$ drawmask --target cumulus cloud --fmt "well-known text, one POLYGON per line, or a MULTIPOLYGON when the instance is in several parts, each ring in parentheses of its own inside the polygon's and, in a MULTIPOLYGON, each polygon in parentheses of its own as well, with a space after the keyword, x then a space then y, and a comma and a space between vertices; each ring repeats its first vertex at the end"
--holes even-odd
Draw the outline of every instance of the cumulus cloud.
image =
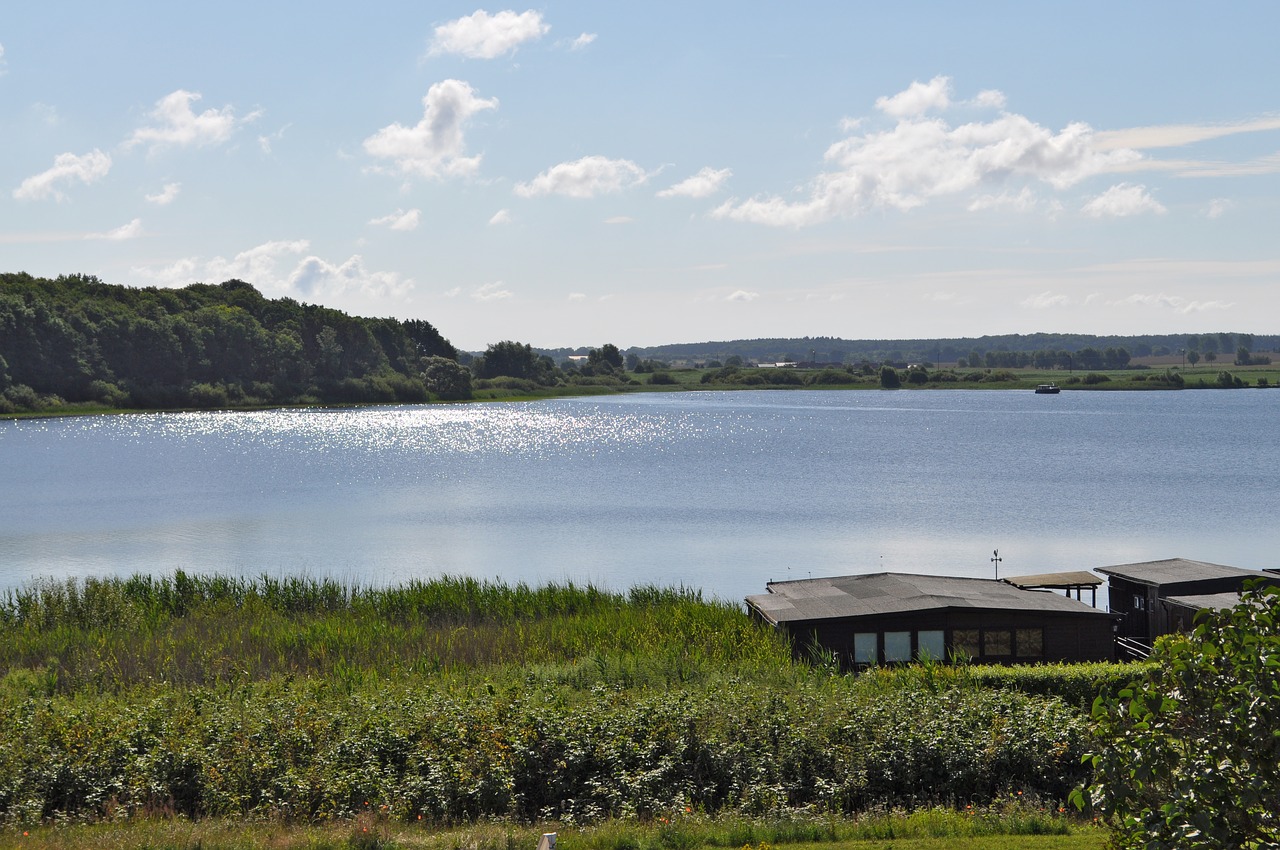
POLYGON ((704 167, 696 174, 685 179, 664 190, 658 192, 656 197, 665 198, 676 197, 705 198, 718 192, 732 174, 731 169, 723 169, 717 170, 710 167, 704 167))
POLYGON ((181 183, 174 182, 166 184, 160 192, 144 196, 146 201, 159 206, 165 206, 173 202, 179 194, 181 189, 181 183))
POLYGON ((0 76, 7 74, 7 62, 5 58, 5 49, 2 43, 0 46, 0 76))
POLYGON ((1037 199, 1034 192, 1028 187, 1024 187, 1016 194, 1005 192, 998 195, 982 195, 971 201, 967 208, 970 211, 993 210, 1010 210, 1015 212, 1024 213, 1034 210, 1037 204, 1037 199))
POLYGON ((1234 202, 1228 199, 1222 198, 1215 198, 1210 201, 1208 206, 1204 213, 1209 219, 1217 219, 1224 215, 1234 207, 1234 202))
POLYGON ((1054 294, 1047 291, 1024 299, 1021 303, 1022 306, 1034 309, 1047 309, 1055 307, 1065 306, 1070 303, 1070 299, 1065 294, 1054 294))
POLYGON ((107 232, 86 234, 85 238, 91 240, 99 240, 122 241, 140 237, 143 233, 142 221, 138 217, 128 223, 107 232))
POLYGON ((489 284, 485 284, 477 288, 471 293, 471 297, 476 300, 484 302, 502 300, 509 298, 514 294, 509 290, 505 289, 502 281, 497 281, 489 284))
POLYGON ((588 33, 584 32, 575 38, 570 44, 570 50, 581 50, 595 41, 598 36, 594 33, 588 33))
POLYGON ((124 144, 124 148, 129 149, 144 144, 149 145, 152 152, 169 146, 184 147, 216 145, 228 141, 239 126, 256 120, 263 113, 254 112, 242 119, 237 119, 231 106, 206 110, 198 114, 192 108, 192 104, 202 99, 201 94, 180 89, 158 100, 149 117, 154 121, 151 125, 137 128, 124 144))
POLYGON ((566 298, 571 302, 578 302, 585 301, 588 297, 585 293, 577 292, 571 292, 566 298))
POLYGON ((1166 309, 1181 314, 1187 314, 1229 309, 1234 306, 1234 303, 1217 300, 1209 301, 1200 301, 1163 293, 1156 294, 1135 294, 1116 301, 1108 302, 1114 306, 1148 306, 1166 309))
POLYGON ((508 224, 512 222, 512 217, 509 210, 504 208, 498 211, 489 219, 488 224, 492 226, 508 224))
POLYGON ((401 231, 411 231, 417 228, 420 222, 421 211, 417 208, 406 211, 398 209, 393 213, 368 221, 372 225, 387 226, 390 230, 401 231))
POLYGON ((550 30, 539 12, 532 10, 520 13, 509 10, 490 15, 487 11, 479 10, 471 15, 448 22, 435 28, 429 51, 430 55, 455 54, 469 58, 492 59, 514 51, 523 43, 539 39, 550 30))
POLYGON ((466 157, 463 132, 473 116, 481 111, 498 108, 498 99, 480 99, 468 83, 454 79, 448 79, 431 86, 423 100, 424 116, 416 125, 408 127, 395 123, 379 130, 362 142, 365 152, 378 159, 391 160, 395 173, 431 179, 472 174, 478 169, 481 156, 466 157))
POLYGON ((760 297, 759 294, 760 293, 742 290, 737 290, 726 297, 726 301, 737 302, 749 302, 755 300, 760 297))
POLYGON ((20 200, 41 200, 52 197, 57 200, 63 200, 65 196, 59 187, 65 184, 78 182, 88 185, 104 178, 109 172, 112 162, 111 157, 97 149, 80 156, 68 152, 56 156, 52 167, 41 173, 27 178, 11 193, 14 198, 20 200))
POLYGON ((185 258, 162 268, 135 268, 133 273, 167 286, 183 285, 196 280, 218 281, 237 279, 248 281, 266 293, 314 300, 331 300, 350 293, 389 298, 404 297, 413 287, 412 281, 392 272, 377 272, 366 269, 361 255, 353 255, 344 262, 335 263, 307 253, 310 247, 309 240, 271 240, 227 258, 219 256, 206 260, 197 257, 185 258))
POLYGON ((1101 195, 1091 200, 1081 208, 1084 213, 1096 218, 1111 217, 1124 217, 1146 213, 1164 214, 1168 210, 1148 194, 1144 185, 1122 183, 1111 187, 1101 195))
POLYGON ((513 188, 516 194, 527 198, 553 194, 576 198, 590 198, 600 194, 615 192, 644 183, 648 178, 646 172, 632 161, 620 159, 613 160, 600 156, 587 156, 573 162, 560 163, 540 174, 528 183, 519 183, 513 188))
POLYGON ((946 109, 950 104, 951 86, 949 77, 936 76, 926 84, 915 81, 905 90, 894 95, 877 98, 875 105, 881 111, 893 117, 901 119, 922 115, 929 111, 946 109))
MULTIPOLYGON (((779 226, 801 227, 859 214, 873 208, 912 209, 939 198, 966 194, 1011 183, 1041 182, 1059 190, 1075 185, 1085 178, 1137 162, 1142 156, 1128 147, 1102 151, 1096 147, 1094 131, 1084 123, 1072 123, 1056 133, 1021 115, 1004 112, 992 119, 955 125, 924 113, 945 109, 951 104, 949 79, 940 76, 927 84, 915 83, 904 92, 877 100, 877 108, 898 121, 891 129, 866 129, 862 120, 845 120, 841 126, 849 136, 829 146, 824 157, 831 169, 815 177, 799 201, 775 195, 728 201, 712 212, 715 217, 779 226)), ((996 104, 998 92, 987 92, 979 97, 984 103, 996 104)))

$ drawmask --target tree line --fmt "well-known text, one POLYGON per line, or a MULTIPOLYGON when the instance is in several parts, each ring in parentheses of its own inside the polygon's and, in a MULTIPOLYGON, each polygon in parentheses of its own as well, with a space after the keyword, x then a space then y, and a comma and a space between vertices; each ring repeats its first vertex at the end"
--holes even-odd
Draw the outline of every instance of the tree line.
POLYGON ((23 273, 0 274, 0 412, 88 402, 123 408, 219 407, 260 404, 427 401, 432 392, 426 373, 442 361, 456 365, 459 352, 428 321, 354 317, 335 309, 300 303, 290 298, 268 299, 245 281, 230 280, 220 284, 195 283, 179 289, 109 285, 87 274, 44 279, 23 273))

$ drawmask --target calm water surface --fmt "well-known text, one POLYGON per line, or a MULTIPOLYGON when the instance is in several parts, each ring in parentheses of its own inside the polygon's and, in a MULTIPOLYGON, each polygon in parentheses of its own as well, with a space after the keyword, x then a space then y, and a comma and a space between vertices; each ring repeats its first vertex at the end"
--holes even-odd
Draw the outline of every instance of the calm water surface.
POLYGON ((1280 391, 1078 392, 1045 397, 1023 392, 960 391, 762 392, 653 394, 522 403, 237 413, 149 414, 0 422, 0 589, 35 578, 185 571, 334 577, 373 585, 452 573, 527 582, 575 580, 623 589, 637 583, 685 584, 731 600, 763 590, 765 581, 884 570, 991 576, 991 550, 999 548, 1006 576, 1180 556, 1252 568, 1280 566, 1280 536, 1273 507, 1279 479, 1280 391))

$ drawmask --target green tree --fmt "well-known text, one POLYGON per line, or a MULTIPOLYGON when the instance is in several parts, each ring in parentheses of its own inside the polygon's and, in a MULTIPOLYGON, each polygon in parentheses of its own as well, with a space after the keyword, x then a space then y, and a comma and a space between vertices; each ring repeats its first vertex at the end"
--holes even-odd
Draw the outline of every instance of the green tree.
POLYGON ((482 378, 492 378, 504 376, 536 381, 539 373, 538 357, 534 354, 530 345, 509 341, 503 341, 490 345, 476 365, 477 375, 482 378))
POLYGON ((1146 679, 1112 697, 1099 697, 1092 708, 1101 751, 1089 757, 1094 773, 1092 785, 1071 795, 1079 808, 1090 803, 1104 814, 1115 833, 1118 848, 1254 848, 1280 846, 1280 587, 1256 585, 1247 589, 1234 609, 1201 612, 1191 634, 1170 636, 1158 641, 1146 679))
POLYGON ((612 370, 622 370, 624 366, 624 357, 615 345, 606 343, 598 349, 590 349, 588 353, 588 361, 594 368, 606 363, 612 370))
POLYGON ((443 357, 434 356, 426 358, 424 365, 423 380, 428 391, 445 400, 457 400, 470 398, 472 394, 471 376, 469 371, 455 361, 443 357))
POLYGON ((1198 351, 1191 349, 1186 352, 1186 356, 1187 362, 1193 366, 1200 360, 1200 355, 1198 351))
POLYGON ((885 365, 881 368, 880 375, 880 387, 888 389, 897 389, 902 385, 897 371, 891 366, 885 365))

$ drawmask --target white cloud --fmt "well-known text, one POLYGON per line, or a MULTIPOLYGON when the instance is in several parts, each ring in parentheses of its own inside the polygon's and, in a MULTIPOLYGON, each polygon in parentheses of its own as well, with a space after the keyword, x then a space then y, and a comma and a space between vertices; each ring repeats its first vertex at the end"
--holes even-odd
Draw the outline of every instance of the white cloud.
POLYGON ((587 300, 587 294, 578 292, 573 292, 568 295, 568 300, 572 302, 579 302, 587 300))
POLYGON ((760 297, 759 293, 742 290, 737 290, 726 297, 726 300, 734 302, 749 302, 755 300, 760 297))
POLYGON ((334 300, 350 293, 385 298, 404 298, 413 288, 413 282, 394 272, 376 272, 366 269, 361 255, 353 255, 343 263, 333 263, 306 253, 310 246, 309 240, 272 240, 242 252, 229 259, 220 256, 204 261, 197 257, 182 259, 169 266, 157 269, 133 268, 134 273, 168 286, 184 285, 196 280, 218 282, 233 279, 245 280, 269 295, 303 298, 313 302, 334 300))
POLYGON ((1121 300, 1109 302, 1111 306, 1150 306, 1166 309, 1181 314, 1187 314, 1229 309, 1235 303, 1216 300, 1212 301, 1199 301, 1176 296, 1160 293, 1158 294, 1135 294, 1121 300))
POLYGON ((159 206, 166 206, 176 199, 180 192, 181 188, 181 183, 167 183, 161 191, 155 194, 145 196, 145 200, 159 206))
POLYGON ((126 224, 109 231, 101 233, 91 233, 84 237, 90 240, 99 240, 122 241, 140 237, 143 233, 142 220, 136 218, 126 224))
POLYGON ((611 160, 601 156, 588 156, 573 162, 561 163, 540 174, 528 183, 518 183, 513 190, 522 197, 534 197, 542 195, 556 194, 574 198, 590 198, 600 194, 620 191, 625 188, 644 183, 649 178, 644 170, 629 160, 611 160))
POLYGON ((258 141, 259 147, 263 154, 270 155, 273 151, 273 146, 275 142, 283 139, 284 133, 293 125, 290 123, 282 127, 274 133, 267 135, 258 135, 258 141))
POLYGON ((950 78, 943 76, 936 76, 926 85, 915 80, 907 89, 892 96, 878 98, 875 103, 876 107, 883 112, 893 117, 902 119, 922 115, 929 111, 946 109, 950 104, 950 95, 951 89, 950 78))
POLYGON ((105 177, 109 172, 112 162, 111 157, 97 149, 82 156, 78 156, 71 153, 63 153, 55 157, 54 164, 50 169, 26 179, 11 193, 14 198, 20 200, 39 200, 51 197, 61 201, 66 197, 59 188, 59 184, 77 182, 91 184, 105 177))
POLYGON ((396 272, 372 272, 365 268, 362 257, 357 254, 340 264, 331 263, 315 256, 308 256, 290 272, 287 283, 289 289, 305 296, 320 298, 333 298, 349 292, 354 292, 384 298, 404 298, 413 287, 412 282, 401 278, 396 272))
POLYGON ((1099 150, 1110 150, 1122 148, 1140 149, 1181 146, 1243 133, 1280 130, 1280 117, 1269 117, 1252 121, 1218 125, 1159 125, 1098 132, 1095 137, 1095 144, 1099 150))
POLYGON ((595 41, 598 36, 594 33, 588 33, 584 32, 575 38, 570 45, 570 50, 581 50, 595 41))
POLYGON ((610 225, 623 225, 635 223, 635 218, 628 216, 615 216, 604 219, 604 223, 610 225))
POLYGON ((1122 183, 1111 187, 1101 195, 1091 200, 1081 208, 1084 213, 1096 218, 1109 217, 1125 217, 1149 212, 1159 214, 1167 213, 1167 209, 1148 194, 1144 185, 1122 183))
POLYGON ((372 225, 384 225, 394 231, 411 231, 417 228, 420 222, 421 211, 416 208, 406 211, 398 209, 393 213, 368 221, 372 225))
POLYGON ((393 161, 397 173, 431 179, 472 174, 478 169, 481 156, 465 157, 463 132, 473 115, 484 110, 498 108, 498 99, 479 99, 468 83, 453 78, 432 85, 423 100, 424 116, 415 126, 408 127, 395 123, 379 130, 363 142, 364 149, 370 156, 393 161))
POLYGON ((210 109, 198 114, 193 111, 192 104, 201 99, 201 94, 180 89, 158 100, 150 115, 155 124, 137 128, 123 146, 127 150, 142 144, 148 144, 152 152, 168 146, 182 147, 216 145, 228 141, 239 126, 256 120, 263 113, 254 112, 242 119, 236 119, 232 106, 226 106, 220 109, 210 109))
POLYGON ((5 49, 2 43, 0 46, 0 76, 7 74, 7 62, 5 58, 5 49))
POLYGON ((448 290, 447 290, 442 293, 444 297, 449 298, 454 298, 461 294, 462 290, 461 287, 454 287, 448 290))
POLYGON ((476 300, 485 302, 490 301, 503 300, 511 297, 513 294, 510 290, 504 289, 502 280, 496 282, 482 285, 476 289, 471 293, 471 297, 476 300))
POLYGON ((40 102, 35 102, 30 107, 32 111, 38 118, 41 122, 50 127, 57 126, 61 120, 56 106, 51 105, 40 102))
POLYGON ((685 179, 664 190, 658 192, 656 197, 665 198, 676 197, 705 198, 719 191, 732 173, 731 169, 723 169, 717 170, 710 167, 704 167, 696 174, 685 179))
POLYGON ((981 108, 1003 110, 1006 105, 1006 98, 1004 94, 997 90, 983 90, 970 102, 973 106, 981 108))
POLYGON ((1209 219, 1216 219, 1222 217, 1235 206, 1234 202, 1229 199, 1223 198, 1214 198, 1209 202, 1209 206, 1204 213, 1209 219))
POLYGON ((1005 192, 998 195, 983 195, 974 199, 966 208, 970 211, 995 210, 1009 210, 1020 213, 1025 213, 1034 210, 1037 204, 1037 199, 1034 192, 1028 187, 1024 187, 1016 195, 1005 192))
POLYGON ((1063 294, 1053 294, 1049 292, 1043 292, 1037 295, 1026 298, 1021 303, 1022 306, 1034 309, 1046 309, 1068 305, 1070 301, 1069 297, 1063 294))
POLYGON ((498 211, 489 219, 488 224, 494 226, 508 224, 512 222, 512 217, 509 209, 504 208, 498 211))
MULTIPOLYGON (((817 176, 808 187, 807 196, 794 201, 776 195, 729 201, 712 212, 715 217, 779 226, 801 227, 859 214, 874 208, 913 209, 937 198, 959 195, 999 184, 1039 181, 1061 191, 1091 176, 1138 162, 1142 155, 1124 147, 1101 153, 1094 144, 1094 132, 1087 124, 1073 123, 1056 133, 1020 115, 1005 112, 988 122, 973 122, 953 126, 940 117, 921 117, 925 111, 949 104, 949 80, 940 76, 927 85, 916 83, 904 92, 876 101, 883 112, 901 116, 892 129, 863 131, 862 122, 847 120, 841 125, 854 134, 831 145, 824 156, 832 169, 817 176)), ((995 103, 995 93, 984 93, 983 100, 995 103)))
POLYGON ((551 29, 543 20, 541 13, 531 10, 518 14, 510 9, 491 15, 481 9, 469 16, 460 18, 436 27, 429 51, 430 55, 455 54, 470 58, 492 59, 515 50, 523 43, 539 39, 551 29))

